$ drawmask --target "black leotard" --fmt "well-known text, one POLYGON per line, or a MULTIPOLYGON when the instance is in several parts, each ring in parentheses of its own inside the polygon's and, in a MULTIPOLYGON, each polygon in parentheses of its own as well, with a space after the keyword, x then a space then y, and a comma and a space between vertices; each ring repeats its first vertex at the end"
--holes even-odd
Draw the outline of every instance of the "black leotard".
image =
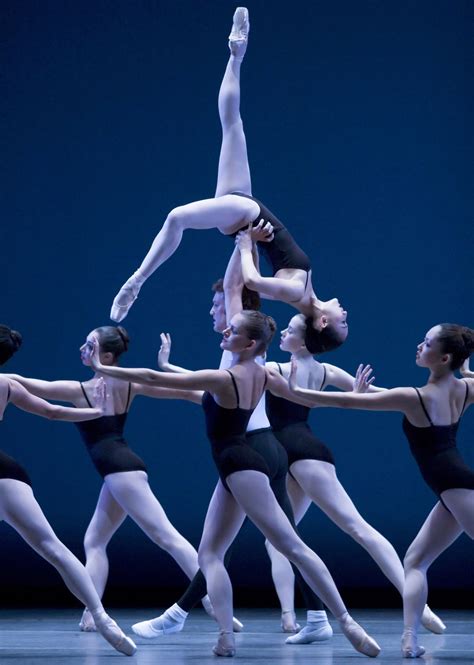
MULTIPOLYGON (((13 458, 0 450, 0 479, 12 479, 23 482, 30 486, 32 485, 31 481, 25 469, 13 458)), ((10 395, 10 386, 8 386, 7 402, 9 401, 10 395)))
MULTIPOLYGON (((252 196, 239 192, 232 192, 233 195, 241 196, 253 200, 259 205, 260 211, 258 215, 252 223, 253 225, 257 225, 262 218, 266 222, 270 222, 273 226, 274 237, 272 241, 259 243, 259 248, 271 266, 274 275, 281 269, 300 269, 309 273, 311 266, 309 258, 298 245, 281 221, 267 208, 258 200, 252 196)), ((308 273, 307 275, 305 289, 308 279, 308 273)), ((233 233, 233 237, 238 233, 233 233)))
MULTIPOLYGON (((266 397, 266 408, 267 416, 272 426, 275 435, 286 450, 291 474, 291 465, 298 460, 310 459, 327 462, 334 465, 335 461, 331 451, 324 443, 315 436, 307 422, 310 409, 306 407, 268 393, 266 397)), ((326 378, 326 371, 323 364, 324 374, 320 389, 323 388, 326 378)), ((283 375, 281 365, 277 363, 280 374, 283 375)))
MULTIPOLYGON (((145 464, 128 446, 123 436, 123 431, 125 424, 130 401, 131 385, 129 382, 127 403, 125 411, 121 414, 109 415, 92 420, 75 423, 79 430, 92 460, 99 473, 102 477, 112 473, 141 470, 147 472, 145 464)), ((81 388, 88 405, 92 406, 81 382, 81 388)))
POLYGON ((207 435, 211 443, 212 455, 224 487, 229 491, 226 481, 227 476, 237 471, 248 470, 260 471, 270 477, 270 471, 268 465, 261 455, 250 447, 247 443, 246 434, 246 429, 251 416, 254 409, 242 409, 239 405, 240 401, 238 389, 234 376, 230 370, 226 370, 231 377, 238 405, 234 408, 226 408, 219 405, 214 399, 211 393, 205 392, 202 400, 202 404, 205 415, 207 435))
POLYGON ((446 490, 457 488, 474 489, 474 471, 466 465, 456 445, 456 435, 460 420, 466 404, 469 388, 466 381, 466 393, 461 415, 458 421, 449 425, 433 425, 419 390, 415 387, 420 403, 430 425, 421 428, 412 424, 405 416, 402 424, 404 432, 409 442, 411 451, 419 467, 421 473, 426 483, 441 500, 441 493, 446 490))

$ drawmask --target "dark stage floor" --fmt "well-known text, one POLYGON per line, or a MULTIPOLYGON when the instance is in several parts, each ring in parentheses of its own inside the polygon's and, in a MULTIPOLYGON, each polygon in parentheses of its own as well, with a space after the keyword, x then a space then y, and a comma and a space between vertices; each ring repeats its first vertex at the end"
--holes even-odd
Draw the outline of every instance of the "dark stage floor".
MULTIPOLYGON (((196 610, 188 620, 183 632, 149 641, 136 637, 138 648, 136 655, 129 659, 117 653, 96 634, 82 633, 76 628, 81 612, 73 610, 28 609, 24 610, 0 610, 0 665, 103 665, 121 660, 146 665, 216 664, 217 660, 210 652, 216 637, 216 626, 202 610, 196 610)), ((335 634, 331 640, 323 643, 303 646, 292 646, 284 644, 285 636, 279 629, 279 614, 277 610, 241 610, 235 613, 245 624, 245 630, 237 638, 237 660, 243 665, 254 663, 271 663, 275 665, 340 665, 368 660, 354 650, 340 633, 336 624, 332 622, 335 634)), ((420 641, 428 652, 418 662, 433 665, 474 665, 474 616, 469 611, 438 611, 448 627, 446 635, 438 636, 423 632, 420 641)), ((402 626, 400 611, 392 610, 353 610, 354 617, 376 638, 382 648, 378 661, 388 664, 409 662, 401 658, 399 645, 402 626)), ((131 623, 157 615, 149 610, 120 610, 110 612, 119 622, 124 630, 131 635, 131 623)), ((303 612, 299 613, 300 624, 304 618, 303 612)))

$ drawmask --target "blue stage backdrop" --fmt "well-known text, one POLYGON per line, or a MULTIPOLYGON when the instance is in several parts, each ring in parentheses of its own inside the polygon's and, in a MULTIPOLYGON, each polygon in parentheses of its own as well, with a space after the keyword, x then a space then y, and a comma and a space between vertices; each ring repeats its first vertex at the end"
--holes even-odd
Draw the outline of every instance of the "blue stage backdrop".
MULTIPOLYGON (((472 305, 473 3, 466 0, 291 2, 250 0, 251 41, 242 70, 242 111, 248 140, 254 193, 279 215, 312 259, 316 291, 322 299, 337 295, 349 312, 350 336, 342 348, 322 359, 353 372, 360 362, 372 362, 379 385, 422 385, 426 374, 415 366, 415 348, 429 327, 444 320, 474 325, 472 305)), ((42 378, 86 380, 91 374, 80 363, 78 348, 91 328, 106 324, 113 296, 141 259, 170 208, 214 194, 221 134, 217 112, 217 93, 227 58, 227 43, 234 3, 220 0, 58 1, 4 0, 2 10, 4 128, 2 225, 0 249, 4 280, 1 320, 23 332, 25 345, 4 370, 42 378)), ((436 500, 420 477, 401 430, 401 415, 319 410, 312 413, 311 424, 335 454, 339 477, 364 517, 386 535, 402 556, 436 500)), ((146 283, 125 324, 133 340, 123 365, 155 367, 160 331, 173 334, 173 360, 191 368, 216 367, 219 361, 219 340, 209 318, 212 281, 223 274, 233 241, 215 231, 186 233, 179 251, 146 283)), ((216 479, 198 405, 138 398, 130 414, 126 432, 130 444, 147 463, 151 484, 175 526, 197 547, 208 502, 216 479)), ((83 559, 82 539, 102 486, 73 425, 41 420, 10 407, 2 424, 1 447, 25 465, 33 479, 35 494, 59 536, 83 559)), ((163 602, 186 581, 177 565, 128 520, 110 543, 110 602, 163 602)), ((324 558, 338 583, 355 604, 400 602, 368 554, 313 506, 300 528, 306 540, 324 558)), ((12 601, 27 588, 32 602, 67 601, 54 571, 21 542, 15 531, 1 525, 1 584, 3 597, 12 601)), ((252 526, 245 528, 231 563, 238 601, 274 602, 263 539, 252 526)), ((439 602, 450 602, 452 589, 473 594, 472 545, 464 535, 431 569, 430 588, 439 602)), ((460 448, 473 466, 474 420, 469 412, 460 430, 460 448)), ((270 302, 265 308, 283 328, 294 312, 288 307, 270 302)), ((275 340, 268 356, 285 361, 275 340)))

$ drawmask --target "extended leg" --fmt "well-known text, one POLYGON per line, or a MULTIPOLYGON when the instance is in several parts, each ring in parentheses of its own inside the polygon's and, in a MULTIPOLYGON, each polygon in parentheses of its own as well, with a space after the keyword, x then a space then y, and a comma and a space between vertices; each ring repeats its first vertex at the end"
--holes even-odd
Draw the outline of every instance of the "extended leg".
POLYGON ((240 471, 232 474, 227 478, 227 482, 234 496, 244 511, 265 536, 278 550, 298 567, 308 584, 330 609, 339 622, 343 632, 357 650, 371 656, 376 656, 381 649, 349 615, 340 595, 328 570, 320 558, 304 544, 290 524, 276 500, 265 475, 256 471, 240 471))
POLYGON ((109 474, 105 478, 105 482, 111 494, 115 500, 149 537, 154 542, 171 555, 190 579, 194 576, 198 569, 197 558, 197 552, 187 540, 179 533, 171 523, 161 505, 151 490, 146 472, 141 471, 133 471, 109 474))
POLYGON ((251 200, 239 196, 228 195, 215 199, 207 199, 195 202, 176 208, 170 212, 139 268, 124 284, 115 298, 112 307, 110 317, 117 322, 124 319, 136 298, 141 287, 154 271, 175 252, 181 241, 184 230, 188 229, 203 230, 216 228, 225 234, 230 234, 246 225, 256 217, 259 209, 258 204, 251 200))
POLYGON ((427 571, 429 567, 438 556, 457 539, 462 532, 462 528, 451 514, 438 502, 433 509, 424 523, 416 537, 408 549, 404 561, 405 572, 404 605, 404 633, 402 639, 402 652, 405 658, 414 658, 424 654, 424 648, 417 645, 417 632, 428 595, 427 578, 427 571))
MULTIPOLYGON (((108 578, 109 564, 106 550, 109 542, 126 517, 126 513, 115 500, 108 489, 106 484, 103 484, 95 511, 84 537, 84 545, 86 557, 85 567, 92 580, 100 598, 102 598, 108 578)), ((96 630, 90 611, 86 607, 79 624, 81 630, 88 632, 96 630)))
MULTIPOLYGON (((218 107, 222 130, 222 141, 219 162, 217 184, 215 196, 217 197, 234 192, 240 192, 251 195, 251 181, 246 142, 240 111, 240 69, 243 56, 240 46, 247 43, 248 29, 245 36, 238 40, 240 51, 238 56, 233 53, 233 47, 237 46, 237 41, 230 42, 231 53, 220 88, 218 100, 218 107)), ((237 19, 248 25, 248 15, 243 17, 241 11, 237 17, 238 9, 233 20, 237 19)), ((236 28, 235 32, 237 38, 244 33, 236 28)))
POLYGON ((200 567, 206 579, 207 589, 221 632, 218 643, 214 649, 215 655, 234 655, 235 651, 233 634, 232 613, 232 586, 226 569, 224 565, 224 555, 240 530, 246 515, 232 496, 219 481, 210 502, 204 525, 202 537, 199 549, 199 561, 200 567))
POLYGON ((0 517, 13 527, 32 548, 46 560, 55 567, 70 591, 85 605, 90 608, 98 630, 105 639, 117 650, 127 655, 132 655, 136 649, 134 642, 127 638, 115 622, 106 614, 90 577, 81 563, 58 539, 48 522, 34 496, 30 486, 18 481, 4 478, 0 483, 0 517))

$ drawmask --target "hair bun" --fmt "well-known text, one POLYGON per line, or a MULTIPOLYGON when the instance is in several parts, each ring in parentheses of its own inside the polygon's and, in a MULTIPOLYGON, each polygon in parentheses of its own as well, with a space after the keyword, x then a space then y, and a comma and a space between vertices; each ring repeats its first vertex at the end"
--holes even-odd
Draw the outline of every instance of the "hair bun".
POLYGON ((130 342, 130 338, 125 328, 121 326, 117 326, 117 330, 123 342, 126 352, 128 348, 130 342))
POLYGON ((19 349, 22 343, 22 338, 21 334, 17 331, 15 330, 11 330, 10 332, 10 336, 14 346, 15 351, 19 349))
POLYGON ((474 330, 467 327, 464 327, 461 334, 467 351, 470 356, 474 350, 474 330))
POLYGON ((277 329, 277 325, 274 319, 274 318, 269 315, 266 315, 266 320, 269 327, 271 331, 272 335, 274 334, 277 329))

